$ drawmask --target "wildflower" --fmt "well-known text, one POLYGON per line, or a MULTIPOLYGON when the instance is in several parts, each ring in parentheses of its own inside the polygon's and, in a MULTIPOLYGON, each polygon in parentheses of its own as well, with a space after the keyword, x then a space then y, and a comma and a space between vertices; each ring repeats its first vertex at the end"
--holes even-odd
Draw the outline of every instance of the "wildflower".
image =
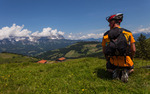
POLYGON ((10 77, 10 75, 7 76, 10 77))
POLYGON ((82 89, 82 91, 85 91, 85 89, 82 89))
POLYGON ((51 91, 51 89, 48 90, 51 91))

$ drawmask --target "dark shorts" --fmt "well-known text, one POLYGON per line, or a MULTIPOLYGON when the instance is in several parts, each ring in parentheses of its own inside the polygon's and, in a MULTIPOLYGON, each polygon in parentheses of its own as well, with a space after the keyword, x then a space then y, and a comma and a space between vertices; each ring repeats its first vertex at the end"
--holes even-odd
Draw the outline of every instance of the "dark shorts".
POLYGON ((116 66, 112 64, 108 61, 106 64, 106 68, 108 69, 112 69, 113 70, 117 68, 122 68, 133 69, 134 67, 134 65, 130 67, 122 67, 116 66))

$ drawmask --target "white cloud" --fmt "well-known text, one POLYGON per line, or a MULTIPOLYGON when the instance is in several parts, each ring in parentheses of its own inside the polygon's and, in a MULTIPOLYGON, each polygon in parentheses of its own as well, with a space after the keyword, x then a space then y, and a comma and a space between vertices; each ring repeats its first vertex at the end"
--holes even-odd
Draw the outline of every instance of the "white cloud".
POLYGON ((66 35, 66 38, 74 40, 75 38, 75 40, 80 39, 85 39, 94 38, 95 39, 102 38, 104 33, 100 33, 94 34, 95 33, 85 34, 80 33, 74 34, 70 33, 67 37, 66 35))
POLYGON ((62 35, 66 34, 64 32, 60 31, 59 30, 58 34, 62 35))
POLYGON ((43 31, 41 32, 37 31, 31 34, 31 36, 36 36, 40 37, 43 36, 41 37, 46 36, 50 36, 51 35, 50 31, 53 30, 49 27, 47 28, 43 28, 43 31))
POLYGON ((96 34, 92 33, 86 35, 84 35, 78 38, 81 39, 85 39, 92 38, 96 39, 101 38, 103 37, 103 33, 96 34))
POLYGON ((43 31, 41 32, 37 31, 31 34, 33 36, 37 36, 41 37, 52 36, 64 35, 64 32, 60 31, 57 31, 57 29, 51 30, 53 29, 49 27, 47 28, 43 28, 43 31))
POLYGON ((136 33, 150 33, 150 27, 143 28, 145 27, 141 26, 136 30, 132 32, 135 34, 136 33))
POLYGON ((5 26, 7 27, 2 27, 4 28, 0 29, 0 40, 5 39, 3 38, 8 38, 12 36, 23 37, 38 36, 39 37, 52 36, 56 36, 57 37, 59 35, 64 35, 64 32, 60 31, 57 31, 57 29, 51 30, 53 29, 49 27, 47 28, 43 28, 42 32, 37 31, 32 33, 32 32, 27 29, 23 29, 24 27, 24 25, 20 26, 19 26, 15 24, 14 23, 11 27, 5 26))
POLYGON ((51 34, 56 36, 57 34, 57 29, 54 30, 53 31, 52 29, 51 34))
POLYGON ((15 36, 19 37, 26 36, 30 36, 28 35, 32 32, 26 29, 22 29, 24 28, 24 25, 20 26, 19 26, 15 24, 14 23, 11 27, 7 27, 7 26, 2 28, 1 30, 0 28, 0 39, 9 38, 11 36, 15 36))

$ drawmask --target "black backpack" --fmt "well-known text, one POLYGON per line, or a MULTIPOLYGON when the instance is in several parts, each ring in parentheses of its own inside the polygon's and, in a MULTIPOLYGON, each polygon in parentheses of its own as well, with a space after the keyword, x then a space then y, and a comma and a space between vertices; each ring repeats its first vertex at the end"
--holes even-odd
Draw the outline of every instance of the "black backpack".
POLYGON ((111 30, 110 30, 108 34, 109 40, 110 38, 110 42, 105 48, 105 53, 104 51, 105 55, 110 56, 130 56, 130 44, 129 46, 128 41, 130 42, 130 36, 128 40, 127 42, 127 40, 124 33, 122 33, 124 29, 122 28, 115 28, 111 30))

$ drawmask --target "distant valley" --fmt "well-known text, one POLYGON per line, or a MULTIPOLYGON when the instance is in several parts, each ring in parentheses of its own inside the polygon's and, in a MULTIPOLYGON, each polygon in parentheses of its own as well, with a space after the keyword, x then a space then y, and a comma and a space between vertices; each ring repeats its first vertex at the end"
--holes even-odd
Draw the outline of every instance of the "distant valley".
POLYGON ((8 38, 1 40, 0 41, 0 52, 7 52, 20 54, 25 55, 31 56, 35 56, 42 53, 47 51, 56 49, 61 48, 63 48, 70 45, 75 43, 79 41, 73 40, 67 40, 62 37, 60 38, 52 39, 48 37, 36 37, 32 38, 32 41, 30 38, 26 37, 10 37, 12 38, 8 38))
POLYGON ((68 46, 67 47, 54 50, 49 51, 42 54, 36 57, 43 59, 51 60, 55 60, 61 57, 64 57, 68 59, 78 58, 83 57, 103 57, 102 51, 102 47, 100 42, 96 42, 93 41, 89 42, 78 42, 72 45, 68 46))

